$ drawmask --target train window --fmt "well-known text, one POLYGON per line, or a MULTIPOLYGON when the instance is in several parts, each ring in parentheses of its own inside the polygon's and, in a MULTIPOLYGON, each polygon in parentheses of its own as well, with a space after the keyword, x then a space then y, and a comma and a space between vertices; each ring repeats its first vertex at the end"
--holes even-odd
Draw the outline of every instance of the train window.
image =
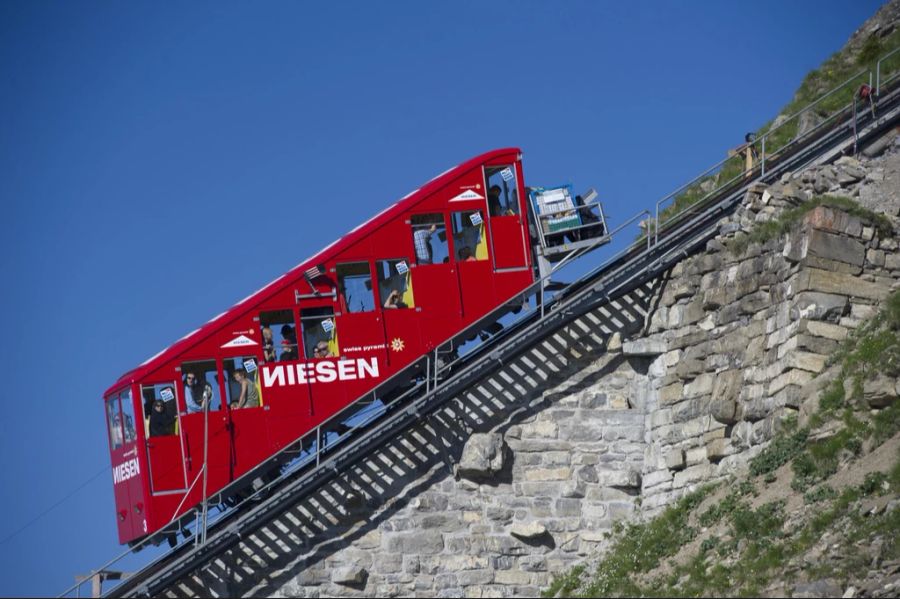
POLYGON ((514 165, 507 166, 485 167, 485 176, 488 192, 488 208, 491 216, 502 216, 519 214, 519 195, 514 165))
POLYGON ((376 269, 378 277, 379 298, 384 309, 399 308, 415 308, 411 275, 408 261, 404 259, 389 259, 376 261, 376 269))
POLYGON ((225 386, 228 404, 232 409, 262 407, 262 394, 258 374, 257 359, 253 355, 235 358, 226 358, 223 363, 223 372, 227 382, 225 386))
POLYGON ((112 395, 106 399, 106 410, 108 422, 110 443, 112 449, 119 449, 123 444, 123 436, 121 422, 121 415, 119 407, 119 399, 118 395, 112 395))
POLYGON ((216 364, 214 360, 183 362, 181 366, 182 380, 182 387, 184 402, 188 413, 195 413, 202 412, 206 404, 209 410, 219 410, 221 405, 216 364))
POLYGON ((136 441, 136 434, 134 422, 134 408, 131 391, 129 388, 120 394, 120 401, 124 431, 124 439, 125 443, 130 443, 136 441))
POLYGON ((147 437, 153 437, 177 434, 177 410, 174 385, 170 384, 142 385, 143 413, 147 437))
POLYGON ((292 310, 276 310, 278 311, 262 312, 260 318, 261 335, 263 340, 263 358, 265 362, 297 360, 299 355, 294 316, 292 310))
POLYGON ((449 252, 446 228, 443 214, 438 213, 414 215, 411 218, 412 232, 416 258, 416 263, 420 265, 439 264, 448 261, 449 252))
POLYGON ((368 312, 374 310, 374 304, 371 275, 368 262, 354 262, 352 263, 338 264, 336 270, 340 292, 343 298, 346 310, 350 313, 368 312))
POLYGON ((484 260, 488 259, 487 245, 484 227, 483 215, 481 211, 452 212, 453 236, 457 262, 484 260))
POLYGON ((301 309, 300 313, 304 347, 307 358, 325 358, 336 357, 340 355, 338 342, 337 329, 334 317, 334 313, 331 307, 301 309))

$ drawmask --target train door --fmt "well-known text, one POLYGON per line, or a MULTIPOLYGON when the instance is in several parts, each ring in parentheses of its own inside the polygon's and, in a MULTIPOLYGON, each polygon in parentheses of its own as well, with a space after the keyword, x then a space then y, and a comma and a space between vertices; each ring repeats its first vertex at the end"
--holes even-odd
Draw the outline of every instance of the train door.
POLYGON ((180 431, 180 417, 176 397, 177 382, 173 380, 168 382, 141 385, 141 390, 146 436, 146 444, 150 475, 150 488, 152 494, 166 494, 185 491, 188 487, 185 468, 185 458, 180 431))
MULTIPOLYGON (((336 339, 339 333, 340 342, 326 352, 315 353, 316 347, 310 343, 310 357, 315 360, 336 359, 337 375, 344 398, 341 407, 357 399, 381 379, 387 370, 387 352, 382 310, 376 309, 376 302, 380 299, 373 283, 372 263, 368 260, 342 263, 336 265, 339 299, 339 313, 336 319, 337 330, 334 334, 336 339), (361 371, 363 363, 378 373, 376 377, 371 376, 369 370, 361 371)), ((320 340, 318 346, 323 347, 320 340)))
POLYGON ((490 259, 488 236, 485 227, 484 210, 477 209, 451 212, 453 236, 453 246, 458 273, 459 285, 462 302, 462 311, 464 322, 468 324, 482 316, 493 308, 495 303, 495 295, 493 283, 493 271, 490 259))
POLYGON ((377 290, 377 303, 381 308, 384 327, 384 337, 386 341, 386 358, 390 367, 394 369, 402 368, 424 352, 419 325, 421 308, 417 307, 415 289, 413 284, 411 262, 407 257, 390 259, 376 260, 377 290))
MULTIPOLYGON (((224 358, 221 363, 225 402, 233 425, 230 435, 223 435, 223 442, 230 436, 232 445, 223 444, 216 446, 216 452, 210 463, 211 467, 233 466, 231 474, 235 478, 242 475, 258 463, 271 455, 276 448, 272 447, 267 422, 267 409, 266 394, 262 391, 260 375, 260 361, 257 355, 246 354, 224 358), (230 454, 220 450, 230 450, 230 454)), ((211 435, 211 443, 217 439, 211 435)))
POLYGON ((300 341, 301 351, 307 359, 303 365, 305 382, 309 384, 312 423, 317 424, 323 422, 342 408, 347 402, 343 379, 349 379, 350 375, 346 366, 342 376, 339 370, 343 348, 348 339, 352 339, 355 335, 345 335, 345 328, 353 325, 355 318, 342 319, 340 324, 337 320, 333 306, 329 301, 329 305, 303 305, 300 310, 301 336, 300 341))
POLYGON ((411 275, 416 295, 416 311, 421 317, 420 329, 424 348, 427 351, 451 337, 458 331, 461 315, 461 299, 459 293, 455 262, 451 260, 449 230, 443 213, 424 213, 411 215, 409 222, 415 256, 415 264, 411 275))
MULTIPOLYGON (((298 340, 301 330, 295 321, 296 310, 283 309, 261 312, 259 318, 259 324, 263 341, 263 362, 259 364, 261 401, 268 426, 268 433, 273 449, 281 449, 294 441, 309 427, 312 417, 312 407, 309 382, 306 376, 306 364, 298 361, 303 359, 302 347, 298 340)), ((239 410, 232 410, 233 417, 246 416, 239 410)))
POLYGON ((486 166, 484 170, 490 226, 490 243, 494 266, 497 271, 526 268, 528 264, 526 239, 527 229, 523 212, 515 164, 504 164, 496 166, 486 166))

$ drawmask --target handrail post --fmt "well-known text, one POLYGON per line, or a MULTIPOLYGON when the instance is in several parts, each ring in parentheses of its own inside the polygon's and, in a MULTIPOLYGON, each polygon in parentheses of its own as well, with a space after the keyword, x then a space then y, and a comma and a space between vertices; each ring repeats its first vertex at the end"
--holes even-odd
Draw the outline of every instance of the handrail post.
POLYGON ((761 177, 765 177, 766 153, 766 136, 763 136, 761 142, 761 177))

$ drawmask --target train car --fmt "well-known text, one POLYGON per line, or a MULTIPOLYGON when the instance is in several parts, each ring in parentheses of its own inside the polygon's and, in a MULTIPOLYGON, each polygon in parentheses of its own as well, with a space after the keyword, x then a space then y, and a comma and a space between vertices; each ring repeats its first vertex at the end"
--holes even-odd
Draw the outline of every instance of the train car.
POLYGON ((580 248, 596 246, 607 230, 602 208, 571 197, 570 188, 525 188, 519 149, 505 148, 483 154, 443 173, 120 378, 104 395, 120 543, 135 544, 148 536, 168 537, 197 505, 210 499, 223 503, 255 476, 265 476, 291 452, 302 452, 301 437, 378 392, 383 396, 419 376, 426 354, 439 347, 456 347, 472 337, 472 328, 520 306, 521 296, 552 263, 580 248))
POLYGON ((441 174, 269 284, 119 378, 104 394, 119 540, 131 544, 168 526, 208 497, 212 497, 341 410, 367 394, 533 284, 536 274, 529 224, 529 208, 519 149, 507 148, 485 153, 441 174))

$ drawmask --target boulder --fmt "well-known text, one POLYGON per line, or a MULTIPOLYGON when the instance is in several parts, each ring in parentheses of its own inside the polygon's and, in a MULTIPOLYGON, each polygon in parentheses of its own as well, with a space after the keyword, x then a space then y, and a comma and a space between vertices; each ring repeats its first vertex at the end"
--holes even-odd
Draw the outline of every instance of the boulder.
POLYGON ((339 568, 333 571, 331 578, 332 583, 348 586, 360 585, 364 583, 368 576, 367 570, 358 566, 349 566, 339 568))
POLYGON ((665 341, 658 339, 639 339, 637 340, 624 342, 622 348, 623 354, 627 356, 657 356, 668 352, 665 341))
POLYGON ((472 479, 491 477, 502 470, 504 465, 505 444, 501 433, 476 433, 471 436, 464 446, 458 466, 458 472, 461 477, 472 479))
POLYGON ((546 527, 538 522, 517 522, 510 527, 510 534, 515 537, 522 539, 529 540, 535 539, 543 536, 548 533, 546 527))
POLYGON ((822 258, 842 262, 856 266, 862 266, 865 259, 865 249, 863 245, 854 239, 819 230, 813 228, 808 234, 807 253, 822 258))
POLYGON ((794 588, 791 596, 797 598, 838 597, 842 595, 842 589, 836 582, 830 579, 824 579, 811 582, 797 584, 794 588))
POLYGON ((874 409, 878 409, 888 407, 897 400, 898 394, 895 381, 882 374, 880 374, 874 379, 863 382, 863 398, 869 406, 874 409))
POLYGON ((792 320, 806 319, 815 320, 829 320, 836 321, 849 311, 849 301, 846 296, 834 294, 807 291, 799 293, 791 308, 790 313, 792 320))

